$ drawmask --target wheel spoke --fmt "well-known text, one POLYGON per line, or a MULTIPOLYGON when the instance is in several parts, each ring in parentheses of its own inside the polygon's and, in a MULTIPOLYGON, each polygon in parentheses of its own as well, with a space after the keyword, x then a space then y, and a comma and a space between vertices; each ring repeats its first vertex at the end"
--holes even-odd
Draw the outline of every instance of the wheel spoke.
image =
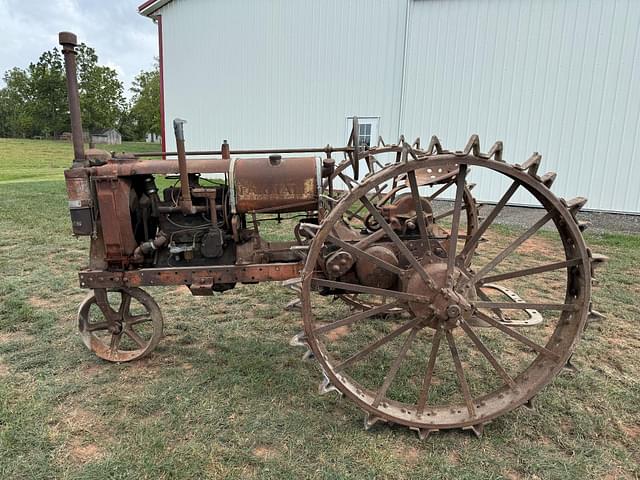
POLYGON ((518 188, 519 184, 516 180, 513 184, 512 184, 482 223, 470 238, 461 252, 461 256, 467 254, 473 249, 487 229, 493 222, 497 216, 518 188))
POLYGON ((418 274, 427 285, 433 285, 433 281, 422 265, 386 221, 377 209, 371 204, 367 198, 363 196, 361 200, 382 229, 393 242, 405 258, 412 266, 418 274))
POLYGON ((380 267, 397 275, 401 276, 404 274, 404 270, 362 250, 358 248, 353 244, 349 244, 330 234, 327 238, 327 240, 359 258, 373 263, 380 267))
POLYGON ((429 298, 424 296, 410 293, 384 289, 356 284, 335 281, 318 278, 314 278, 311 283, 315 286, 322 286, 334 289, 343 290, 347 292, 353 292, 364 293, 386 297, 391 297, 403 300, 427 303, 432 302, 429 298))
MULTIPOLYGON (((447 217, 451 215, 455 212, 455 209, 451 209, 449 210, 444 212, 433 217, 433 221, 437 221, 447 217)), ((462 204, 461 209, 462 211, 467 210, 467 206, 462 204)))
POLYGON ((454 209, 451 230, 448 243, 447 264, 446 276, 447 280, 447 284, 450 288, 453 283, 453 271, 455 264, 458 237, 463 193, 464 193, 464 184, 467 171, 467 164, 460 164, 458 173, 456 179, 456 194, 454 204, 454 209))
POLYGON ((406 355, 419 329, 414 327, 410 332, 401 349, 398 355, 391 366, 383 382, 383 384, 379 390, 372 404, 375 409, 384 397, 388 389, 396 376, 400 366, 406 355))
POLYGON ((543 354, 555 360, 559 360, 559 355, 543 346, 536 343, 520 333, 494 319, 488 315, 478 311, 474 313, 482 320, 515 339, 524 344, 541 354, 543 354))
POLYGON ((537 274, 569 267, 578 265, 583 261, 579 258, 553 263, 537 267, 533 267, 506 273, 485 277, 479 280, 478 283, 485 284, 525 276, 533 275, 537 274))
POLYGON ((137 315, 126 315, 123 321, 127 324, 130 325, 134 325, 146 322, 151 321, 151 318, 148 312, 143 314, 137 315))
POLYGON ((122 331, 119 333, 113 333, 111 337, 110 344, 110 349, 112 353, 116 352, 118 349, 122 336, 122 331))
POLYGON ((426 224, 425 217, 422 205, 422 200, 420 196, 415 171, 413 170, 407 173, 407 176, 411 191, 411 194, 415 205, 416 219, 422 240, 426 242, 429 252, 431 249, 426 224))
POLYGON ((579 307, 573 304, 558 304, 554 303, 550 304, 544 303, 520 302, 503 302, 481 301, 479 302, 474 302, 474 307, 479 308, 489 309, 524 310, 528 309, 541 310, 576 311, 579 307))
POLYGON ((401 302, 394 302, 375 307, 349 316, 345 318, 317 328, 312 332, 315 334, 322 334, 340 327, 345 326, 388 311, 401 305, 401 302))
POLYGON ((87 331, 91 332, 108 329, 108 328, 110 324, 108 321, 101 321, 103 322, 99 322, 88 324, 87 327, 87 331))
POLYGON ((144 348, 146 346, 146 342, 140 336, 133 328, 127 328, 123 330, 140 348, 144 348))
POLYGON ((395 338, 407 330, 415 327, 422 319, 416 318, 399 327, 383 337, 374 342, 350 357, 345 361, 334 367, 334 371, 339 372, 360 360, 373 351, 379 348, 395 338))
POLYGON ((121 291, 121 301, 118 312, 118 313, 121 319, 122 318, 127 314, 128 314, 130 310, 131 300, 131 296, 127 293, 125 291, 121 291))
POLYGON ((496 257, 483 267, 472 277, 465 283, 475 284, 494 268, 523 243, 533 235, 552 218, 553 212, 549 212, 539 220, 531 227, 496 256, 496 257))
POLYGON ((460 359, 458 350, 455 344, 455 341, 453 336, 448 329, 446 332, 446 337, 455 367, 459 383, 460 388, 463 394, 468 411, 471 416, 475 416, 475 410, 472 397, 464 373, 463 367, 460 359))
POLYGON ((478 349, 485 357, 493 367, 499 375, 512 389, 516 386, 514 381, 506 371, 500 364, 495 357, 476 334, 473 330, 470 325, 463 321, 460 326, 471 339, 478 349))
POLYGON ((429 201, 432 201, 440 195, 445 191, 451 186, 455 183, 454 182, 453 180, 447 183, 439 189, 433 194, 431 196, 427 197, 429 201))
POLYGON ((442 330, 438 329, 435 333, 433 337, 429 360, 428 362, 427 369, 419 395, 417 407, 417 414, 422 415, 427 402, 429 390, 431 385, 434 370, 442 334, 442 330))

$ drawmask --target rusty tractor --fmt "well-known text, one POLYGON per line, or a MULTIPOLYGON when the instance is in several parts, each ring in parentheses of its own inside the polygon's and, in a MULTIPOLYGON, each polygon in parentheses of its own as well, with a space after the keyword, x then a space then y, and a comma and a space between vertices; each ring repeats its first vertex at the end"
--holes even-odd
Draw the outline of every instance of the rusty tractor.
POLYGON ((484 153, 475 134, 461 151, 446 150, 435 135, 426 146, 400 138, 395 144, 363 144, 357 117, 347 146, 264 150, 232 150, 226 140, 218 151, 185 152, 184 121, 174 120, 177 151, 119 155, 93 149, 84 150, 75 64, 76 35, 63 31, 60 35, 66 66, 75 161, 65 174, 73 234, 90 237, 89 267, 79 272, 80 286, 91 291, 78 310, 79 333, 86 346, 104 361, 128 362, 148 355, 162 338, 163 316, 155 300, 140 287, 186 285, 193 295, 212 295, 245 284, 276 281, 295 290, 305 329, 291 341, 307 349, 306 357, 315 359, 323 375, 319 393, 334 391, 347 397, 365 412, 366 429, 379 421, 403 425, 417 431, 421 439, 440 429, 463 428, 480 435, 485 423, 520 406, 531 406, 532 398, 568 364, 587 321, 601 316, 590 307, 593 267, 605 259, 590 252, 580 232, 587 226, 575 217, 587 199, 563 200, 550 191, 556 173, 540 174, 541 157, 537 153, 520 165, 505 162, 501 141, 484 153), (499 220, 516 194, 539 207, 523 230, 504 228, 499 220), (482 218, 472 192, 471 178, 486 181, 502 194, 482 218), (291 241, 269 241, 260 235, 261 222, 295 218, 291 241), (174 178, 173 185, 159 190, 157 177, 174 178))

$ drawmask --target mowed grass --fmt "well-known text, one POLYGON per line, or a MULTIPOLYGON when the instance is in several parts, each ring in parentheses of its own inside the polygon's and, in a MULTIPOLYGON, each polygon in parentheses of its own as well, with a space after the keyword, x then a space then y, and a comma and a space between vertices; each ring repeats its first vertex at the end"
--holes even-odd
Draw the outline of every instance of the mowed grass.
MULTIPOLYGON (((62 141, 0 138, 0 182, 32 180, 49 180, 63 178, 63 170, 69 167, 73 154, 73 148, 70 142, 62 141)), ((96 145, 96 148, 119 152, 147 152, 160 150, 159 145, 154 143, 136 142, 125 142, 120 145, 96 145)))
MULTIPOLYGON (((247 285, 214 297, 192 297, 185 287, 149 289, 164 311, 165 337, 151 357, 135 363, 118 365, 100 361, 84 347, 76 332, 76 309, 86 293, 78 287, 76 271, 86 265, 88 241, 71 237, 63 180, 1 183, 0 208, 0 478, 292 478, 488 478, 637 478, 640 474, 640 359, 639 308, 640 237, 620 235, 587 236, 593 250, 611 256, 611 261, 599 272, 594 303, 608 319, 587 329, 573 359, 580 372, 562 374, 536 398, 535 411, 515 410, 488 425, 481 440, 461 431, 439 433, 422 442, 406 428, 381 425, 364 432, 363 415, 352 403, 333 394, 318 396, 317 388, 322 376, 314 363, 301 361, 302 350, 287 345, 290 338, 301 330, 299 314, 283 310, 294 294, 276 284, 247 285)), ((70 152, 60 157, 60 169, 69 162, 70 152)))

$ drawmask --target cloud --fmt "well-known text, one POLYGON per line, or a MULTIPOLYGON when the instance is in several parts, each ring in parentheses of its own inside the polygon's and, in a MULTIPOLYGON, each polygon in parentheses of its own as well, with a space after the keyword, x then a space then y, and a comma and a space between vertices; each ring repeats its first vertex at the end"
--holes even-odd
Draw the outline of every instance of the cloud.
POLYGON ((24 68, 37 60, 41 53, 58 45, 58 32, 64 30, 76 33, 80 42, 84 42, 95 49, 101 64, 115 68, 128 90, 134 77, 142 70, 151 68, 157 55, 157 28, 150 19, 138 15, 137 10, 140 0, 62 0, 52 1, 20 0, 0 0, 0 30, 3 34, 3 42, 0 42, 0 74, 14 67, 24 68))

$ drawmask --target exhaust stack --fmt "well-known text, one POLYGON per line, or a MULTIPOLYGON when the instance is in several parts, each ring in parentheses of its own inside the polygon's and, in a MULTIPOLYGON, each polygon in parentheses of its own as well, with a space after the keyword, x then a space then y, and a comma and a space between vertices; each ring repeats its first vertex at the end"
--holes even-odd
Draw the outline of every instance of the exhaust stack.
POLYGON ((59 42, 62 47, 64 57, 68 97, 71 120, 72 137, 74 152, 74 160, 72 168, 79 168, 87 165, 84 148, 82 122, 81 117, 79 93, 77 80, 76 57, 77 36, 70 32, 59 32, 59 42))

